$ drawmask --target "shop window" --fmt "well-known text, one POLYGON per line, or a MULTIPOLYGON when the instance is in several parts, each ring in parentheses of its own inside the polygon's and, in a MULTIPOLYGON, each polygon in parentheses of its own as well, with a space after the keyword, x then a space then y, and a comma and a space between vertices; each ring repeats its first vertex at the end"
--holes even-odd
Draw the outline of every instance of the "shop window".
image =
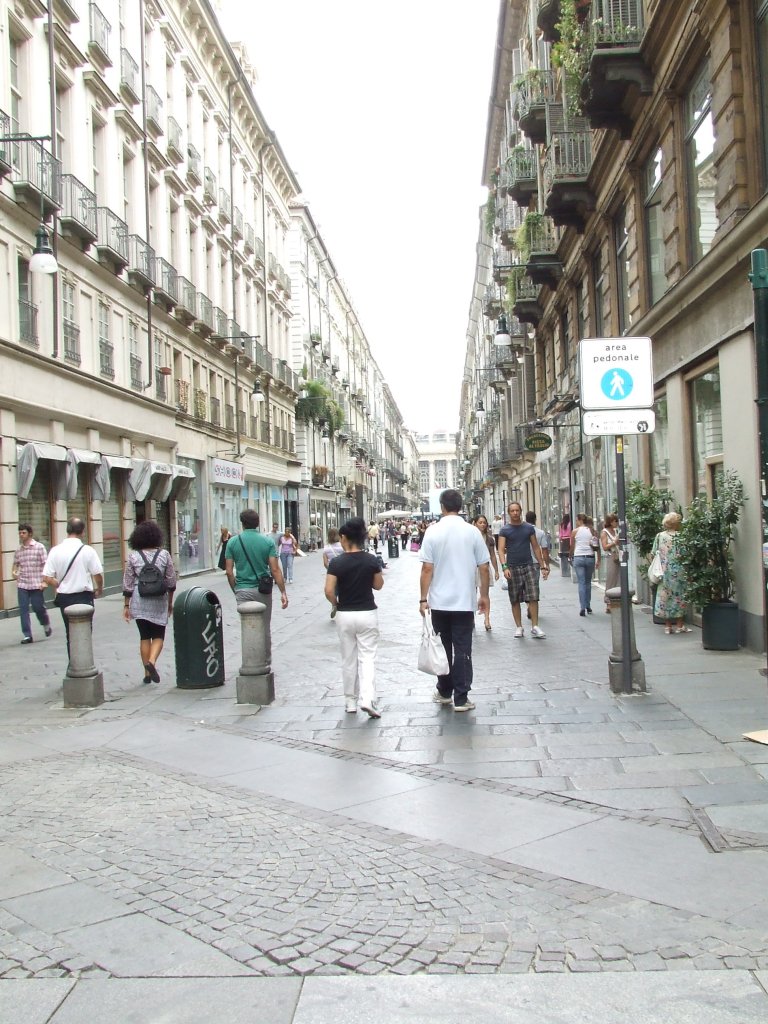
POLYGON ((653 305, 659 300, 667 289, 664 265, 664 247, 662 229, 662 199, 661 195, 662 157, 662 150, 658 148, 644 167, 644 208, 646 243, 646 259, 649 303, 653 305))
POLYGON ((667 396, 663 395, 656 399, 654 406, 656 421, 655 431, 649 435, 650 446, 651 482, 656 487, 661 489, 670 487, 668 416, 667 396))
POLYGON ((119 586, 122 578, 123 568, 122 548, 123 540, 123 522, 122 515, 125 472, 113 469, 110 472, 110 498, 101 502, 103 550, 102 560, 106 587, 119 586))
POLYGON ((708 63, 699 72, 686 99, 686 155, 691 233, 690 244, 692 262, 696 262, 708 252, 717 227, 715 200, 716 174, 714 164, 714 131, 711 104, 712 94, 708 63))
POLYGON ((764 187, 768 181, 768 24, 768 0, 756 0, 756 41, 758 52, 759 78, 762 119, 761 127, 764 157, 763 180, 764 187))
POLYGON ((18 522, 28 522, 32 527, 35 538, 46 546, 49 551, 53 543, 51 510, 52 496, 51 485, 50 462, 42 458, 38 463, 34 478, 27 498, 18 498, 18 522))
POLYGON ((691 419, 691 433, 693 445, 693 454, 694 494, 706 494, 711 496, 715 493, 718 473, 722 473, 723 451, 722 419, 719 368, 714 368, 692 379, 689 384, 689 395, 691 419))
POLYGON ((620 335, 624 335, 631 325, 631 319, 629 311, 630 305, 628 251, 628 232, 626 226, 626 211, 622 208, 614 218, 613 225, 617 295, 618 330, 620 335))

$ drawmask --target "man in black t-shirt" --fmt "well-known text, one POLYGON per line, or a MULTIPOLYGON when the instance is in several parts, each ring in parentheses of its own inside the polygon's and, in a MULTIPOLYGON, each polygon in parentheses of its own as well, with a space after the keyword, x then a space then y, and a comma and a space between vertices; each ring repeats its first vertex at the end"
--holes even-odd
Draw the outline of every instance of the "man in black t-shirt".
POLYGON ((549 574, 549 569, 536 536, 535 528, 529 523, 523 521, 522 506, 517 502, 511 502, 508 507, 509 523, 500 529, 498 549, 505 578, 508 582, 508 593, 516 628, 514 638, 524 638, 521 614, 521 602, 528 602, 531 621, 531 636, 535 638, 545 638, 546 634, 538 625, 539 579, 539 567, 546 580, 549 574), (538 563, 532 560, 532 554, 538 563))

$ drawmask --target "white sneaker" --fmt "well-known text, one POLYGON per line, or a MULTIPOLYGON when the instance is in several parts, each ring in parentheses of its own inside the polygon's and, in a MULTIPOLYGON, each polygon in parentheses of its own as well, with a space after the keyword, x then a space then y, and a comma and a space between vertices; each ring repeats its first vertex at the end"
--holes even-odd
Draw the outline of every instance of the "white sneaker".
POLYGON ((531 627, 531 636, 535 638, 546 638, 546 633, 536 625, 531 627))
POLYGON ((367 713, 370 718, 377 719, 381 718, 381 713, 378 709, 375 701, 371 701, 366 704, 361 704, 361 710, 367 713))
POLYGON ((448 705, 452 704, 452 697, 444 697, 436 688, 432 696, 432 701, 436 703, 444 705, 448 705))
POLYGON ((345 704, 345 713, 357 713, 357 700, 347 700, 345 704))
POLYGON ((514 637, 517 639, 524 638, 525 634, 524 630, 522 625, 515 630, 514 637))
POLYGON ((454 705, 453 712, 467 712, 475 709, 476 705, 470 700, 466 700, 464 704, 454 705))

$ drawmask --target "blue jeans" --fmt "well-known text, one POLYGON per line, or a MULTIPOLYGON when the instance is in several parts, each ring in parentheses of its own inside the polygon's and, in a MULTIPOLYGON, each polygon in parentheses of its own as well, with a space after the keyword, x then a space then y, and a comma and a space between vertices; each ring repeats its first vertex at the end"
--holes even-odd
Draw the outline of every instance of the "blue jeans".
POLYGON ((43 627, 48 627, 50 623, 49 616, 44 601, 44 593, 43 589, 35 590, 29 590, 18 588, 18 596, 21 625, 21 630, 24 637, 31 637, 30 606, 38 620, 43 627))
POLYGON ((443 611, 431 609, 432 627, 440 636, 448 658, 449 666, 449 675, 437 677, 437 689, 444 698, 453 696, 454 704, 459 706, 467 702, 473 679, 472 646, 475 613, 471 611, 443 611))
POLYGON ((580 608, 582 611, 591 609, 591 583, 595 568, 595 556, 576 556, 574 559, 574 567, 577 575, 580 608))
POLYGON ((292 582, 293 578, 293 564, 295 556, 291 553, 281 553, 280 556, 281 565, 286 582, 292 582))

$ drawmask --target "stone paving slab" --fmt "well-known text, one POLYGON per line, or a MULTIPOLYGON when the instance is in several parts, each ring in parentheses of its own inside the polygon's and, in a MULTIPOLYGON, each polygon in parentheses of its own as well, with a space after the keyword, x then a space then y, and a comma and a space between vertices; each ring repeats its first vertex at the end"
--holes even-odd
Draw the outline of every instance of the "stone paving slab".
POLYGON ((0 906, 7 912, 41 929, 45 929, 54 934, 76 927, 98 923, 128 914, 130 910, 121 903, 83 883, 73 882, 27 895, 0 901, 0 906))
POLYGON ((670 975, 596 975, 498 978, 386 978, 364 979, 330 978, 308 980, 304 987, 293 1024, 370 1024, 381 1020, 381 1007, 386 1006, 386 1024, 537 1024, 614 1024, 625 1021, 635 1024, 700 1024, 704 1006, 706 1024, 756 1024, 764 1021, 768 1010, 768 997, 748 973, 693 975, 686 973, 670 975))
MULTIPOLYGON (((74 987, 74 981, 67 979, 48 979, 44 980, 0 980, 0 1020, 5 1024, 48 1024, 53 1019, 53 1015, 74 987)), ((76 1024, 83 1024, 80 1018, 76 1024)))
POLYGON ((52 869, 36 858, 0 841, 0 900, 40 891, 72 881, 71 877, 59 870, 52 869))

